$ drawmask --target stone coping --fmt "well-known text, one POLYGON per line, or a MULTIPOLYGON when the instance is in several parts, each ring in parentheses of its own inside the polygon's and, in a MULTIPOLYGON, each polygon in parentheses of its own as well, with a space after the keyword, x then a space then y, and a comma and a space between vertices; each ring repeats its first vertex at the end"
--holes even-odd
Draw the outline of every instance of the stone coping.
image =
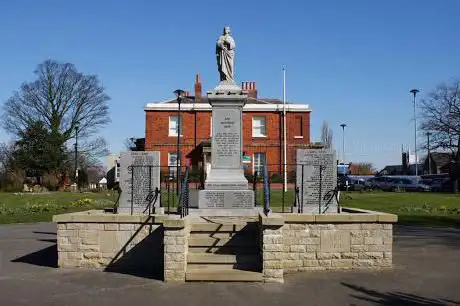
MULTIPOLYGON (((259 219, 262 224, 268 226, 281 226, 285 223, 396 223, 398 219, 397 215, 367 210, 343 207, 341 214, 307 214, 285 213, 270 213, 267 217, 262 213, 259 214, 259 219)), ((119 214, 105 213, 101 210, 90 210, 88 211, 80 212, 57 215, 53 216, 53 222, 60 223, 145 223, 162 224, 168 228, 183 228, 191 221, 192 215, 181 219, 179 215, 167 215, 119 214)))
POLYGON ((176 215, 152 215, 136 214, 132 215, 128 214, 120 214, 106 213, 101 210, 90 210, 87 211, 71 213, 56 215, 53 216, 53 222, 60 223, 147 223, 162 224, 166 221, 181 221, 180 216, 176 215))
POLYGON ((286 213, 280 214, 283 216, 286 223, 396 223, 398 219, 397 215, 375 211, 352 208, 342 207, 342 214, 304 214, 286 213))

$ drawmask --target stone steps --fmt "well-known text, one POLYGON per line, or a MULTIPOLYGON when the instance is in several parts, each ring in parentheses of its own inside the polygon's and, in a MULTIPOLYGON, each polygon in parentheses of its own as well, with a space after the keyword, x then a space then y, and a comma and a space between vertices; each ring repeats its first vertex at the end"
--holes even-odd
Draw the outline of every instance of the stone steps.
POLYGON ((232 269, 222 268, 218 269, 202 268, 198 268, 194 269, 187 269, 186 276, 186 281, 201 281, 224 282, 259 282, 263 281, 262 273, 250 271, 232 269))
POLYGON ((262 274, 258 272, 261 266, 260 260, 259 229, 257 224, 251 218, 244 222, 223 218, 216 218, 202 222, 192 222, 190 236, 188 240, 187 268, 186 277, 186 281, 262 281, 262 274))
POLYGON ((256 224, 248 223, 196 223, 192 224, 192 232, 230 232, 251 231, 255 231, 257 230, 257 226, 256 224))
POLYGON ((244 255, 249 254, 259 254, 260 250, 257 248, 253 246, 248 246, 243 248, 241 247, 233 246, 229 247, 227 246, 223 246, 221 247, 189 247, 188 252, 189 253, 205 253, 222 254, 226 254, 235 255, 240 254, 244 255))
POLYGON ((229 246, 227 247, 234 246, 242 246, 240 247, 250 246, 254 245, 253 238, 255 237, 247 236, 241 236, 237 235, 230 238, 203 237, 196 237, 192 234, 189 240, 189 247, 210 247, 208 246, 216 247, 229 246))
POLYGON ((223 254, 203 253, 189 253, 187 256, 187 263, 190 264, 235 264, 235 265, 243 263, 253 264, 257 264, 259 260, 259 255, 250 255, 244 254, 246 255, 223 254))

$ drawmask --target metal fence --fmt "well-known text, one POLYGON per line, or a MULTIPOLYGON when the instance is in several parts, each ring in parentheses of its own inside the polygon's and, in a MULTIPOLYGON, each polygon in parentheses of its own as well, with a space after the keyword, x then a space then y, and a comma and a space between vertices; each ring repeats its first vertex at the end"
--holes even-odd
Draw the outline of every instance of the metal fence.
MULTIPOLYGON (((132 204, 137 193, 145 197, 137 200, 143 201, 144 212, 150 213, 155 206, 163 207, 166 214, 176 213, 185 216, 189 213, 190 203, 191 199, 190 195, 191 191, 204 189, 205 173, 204 168, 189 166, 166 166, 131 166, 136 170, 131 172, 131 186, 132 204), (144 176, 136 175, 135 171, 141 171, 144 176), (152 175, 158 175, 159 170, 159 182, 152 175), (141 177, 143 181, 138 181, 141 177)), ((266 214, 270 211, 285 213, 295 212, 304 213, 304 197, 307 187, 305 183, 304 172, 305 164, 289 164, 286 168, 291 170, 285 172, 284 169, 269 172, 270 165, 263 165, 261 173, 257 172, 245 172, 249 187, 254 191, 255 206, 262 206, 266 214), (297 168, 300 167, 299 182, 296 184, 297 168)), ((319 189, 317 202, 318 208, 317 213, 324 213, 328 211, 331 203, 335 199, 339 204, 339 194, 337 184, 333 189, 323 191, 323 168, 320 166, 319 177, 319 189)))

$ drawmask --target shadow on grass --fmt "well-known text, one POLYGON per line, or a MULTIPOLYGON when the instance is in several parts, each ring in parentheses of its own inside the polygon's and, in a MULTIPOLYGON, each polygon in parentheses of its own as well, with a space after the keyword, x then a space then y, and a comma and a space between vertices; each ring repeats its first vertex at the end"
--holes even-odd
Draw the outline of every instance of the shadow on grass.
POLYGON ((436 299, 425 297, 420 296, 408 293, 398 292, 381 292, 374 290, 368 289, 364 287, 359 286, 342 282, 341 285, 342 285, 354 291, 349 295, 358 300, 369 302, 378 305, 415 305, 413 306, 422 305, 443 306, 460 305, 460 302, 446 299, 436 299))

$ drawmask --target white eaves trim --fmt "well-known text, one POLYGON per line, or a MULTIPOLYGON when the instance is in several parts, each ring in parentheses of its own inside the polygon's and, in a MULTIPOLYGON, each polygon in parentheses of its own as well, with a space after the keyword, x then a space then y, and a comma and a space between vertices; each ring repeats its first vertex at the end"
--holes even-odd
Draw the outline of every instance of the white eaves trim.
MULTIPOLYGON (((266 112, 283 111, 283 104, 247 104, 243 107, 243 111, 266 112)), ((177 111, 178 107, 178 103, 148 103, 144 108, 145 111, 177 111)), ((186 111, 211 111, 211 105, 207 103, 181 103, 181 110, 186 111)), ((308 104, 285 104, 286 112, 312 112, 308 104)))

